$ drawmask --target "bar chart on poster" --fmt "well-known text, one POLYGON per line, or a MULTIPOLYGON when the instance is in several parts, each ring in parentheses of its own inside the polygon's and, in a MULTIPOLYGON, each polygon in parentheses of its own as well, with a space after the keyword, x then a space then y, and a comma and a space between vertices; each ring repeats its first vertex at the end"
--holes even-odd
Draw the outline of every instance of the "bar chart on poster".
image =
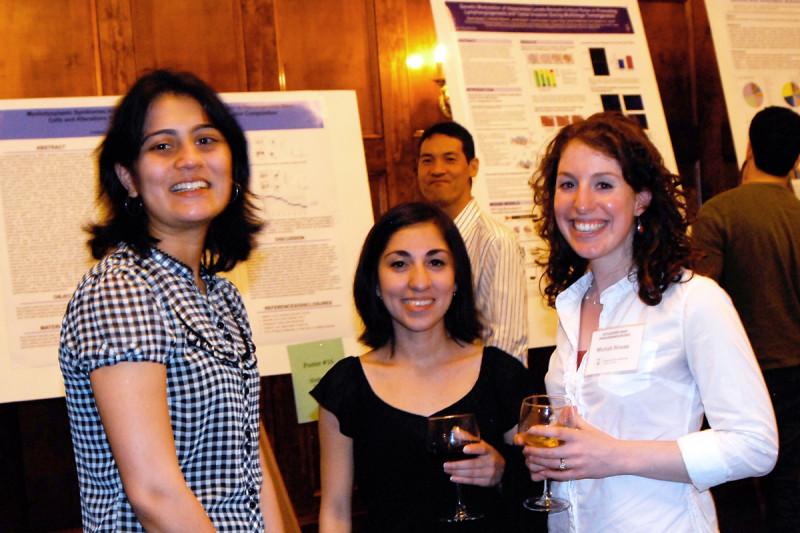
MULTIPOLYGON (((361 242, 372 224, 372 212, 355 95, 351 90, 267 93, 230 93, 221 95, 247 134, 251 171, 251 187, 260 216, 267 222, 249 259, 227 274, 239 288, 247 307, 262 375, 290 373, 288 346, 338 338, 349 353, 362 351, 356 340, 359 328, 350 291, 361 242)), ((0 402, 31 400, 64 394, 57 358, 61 319, 75 286, 94 261, 88 252, 86 226, 101 216, 97 202, 95 155, 118 97, 6 100, 0 102, 0 222, 0 402)))

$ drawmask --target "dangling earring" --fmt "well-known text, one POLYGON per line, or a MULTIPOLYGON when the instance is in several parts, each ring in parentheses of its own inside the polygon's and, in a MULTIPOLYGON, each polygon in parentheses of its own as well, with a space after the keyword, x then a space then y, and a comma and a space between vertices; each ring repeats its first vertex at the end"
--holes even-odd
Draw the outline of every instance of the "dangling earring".
POLYGON ((638 234, 642 234, 644 231, 644 229, 639 216, 636 216, 636 230, 638 234))
POLYGON ((457 284, 454 285, 453 295, 455 298, 457 291, 457 284))
POLYGON ((237 183, 233 183, 231 196, 228 204, 232 204, 238 199, 241 188, 241 186, 237 183))
POLYGON ((137 217, 141 214, 143 209, 143 204, 140 196, 132 197, 129 194, 124 201, 124 205, 125 209, 129 215, 133 218, 137 217))

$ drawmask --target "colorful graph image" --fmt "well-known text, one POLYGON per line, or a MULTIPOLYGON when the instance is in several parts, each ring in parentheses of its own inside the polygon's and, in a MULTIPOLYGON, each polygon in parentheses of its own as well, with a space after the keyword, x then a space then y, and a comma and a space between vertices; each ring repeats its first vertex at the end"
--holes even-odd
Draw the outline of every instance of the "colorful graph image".
POLYGON ((782 95, 789 106, 794 107, 800 106, 800 88, 797 84, 793 82, 789 82, 784 85, 782 89, 782 95))
POLYGON ((534 74, 537 87, 556 87, 556 78, 554 70, 550 69, 538 69, 534 70, 534 74))
POLYGON ((634 68, 633 59, 631 55, 626 55, 623 57, 618 57, 616 60, 617 68, 621 70, 631 70, 634 68))
POLYGON ((583 116, 579 115, 541 115, 540 120, 543 127, 561 127, 578 122, 583 120, 583 116))
POLYGON ((558 65, 565 64, 573 64, 574 60, 571 53, 551 52, 553 53, 529 53, 527 56, 528 63, 533 64, 554 64, 558 65))
POLYGON ((757 108, 763 104, 764 96, 762 89, 758 85, 754 83, 747 83, 743 89, 743 95, 747 103, 751 106, 757 108))

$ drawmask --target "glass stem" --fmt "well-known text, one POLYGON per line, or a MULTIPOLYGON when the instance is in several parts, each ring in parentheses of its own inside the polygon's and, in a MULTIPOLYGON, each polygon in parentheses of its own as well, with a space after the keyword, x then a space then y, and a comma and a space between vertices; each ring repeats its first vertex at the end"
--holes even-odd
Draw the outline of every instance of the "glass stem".
POLYGON ((463 519, 468 515, 467 510, 462 500, 461 486, 459 483, 455 483, 456 488, 457 500, 457 505, 455 517, 458 521, 463 519))
POLYGON ((550 488, 549 480, 550 479, 546 478, 543 481, 543 493, 541 499, 545 502, 550 502, 552 496, 550 488))

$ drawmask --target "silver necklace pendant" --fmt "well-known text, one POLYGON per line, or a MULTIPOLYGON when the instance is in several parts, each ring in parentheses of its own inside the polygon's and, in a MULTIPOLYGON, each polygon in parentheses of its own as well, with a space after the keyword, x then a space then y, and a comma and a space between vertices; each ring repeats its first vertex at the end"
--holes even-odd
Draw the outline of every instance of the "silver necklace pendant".
POLYGON ((602 305, 599 301, 590 299, 588 294, 590 290, 591 290, 593 286, 593 281, 588 288, 583 298, 583 300, 593 305, 602 305))

